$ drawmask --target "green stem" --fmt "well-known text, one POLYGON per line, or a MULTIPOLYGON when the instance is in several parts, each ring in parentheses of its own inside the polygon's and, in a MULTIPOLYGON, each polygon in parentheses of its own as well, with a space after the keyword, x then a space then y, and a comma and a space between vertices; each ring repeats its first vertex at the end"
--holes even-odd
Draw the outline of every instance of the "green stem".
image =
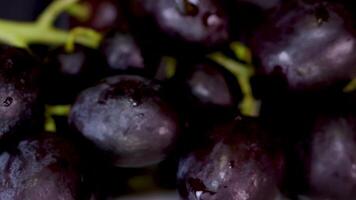
POLYGON ((63 11, 71 5, 79 1, 77 0, 56 0, 48 6, 44 12, 39 16, 37 22, 38 26, 39 26, 43 28, 52 26, 54 23, 54 22, 63 11))
POLYGON ((250 79, 252 76, 254 72, 252 67, 246 66, 231 59, 227 57, 221 53, 215 53, 211 55, 210 54, 210 58, 217 63, 225 68, 233 74, 236 78, 241 88, 244 97, 240 105, 240 107, 241 113, 247 116, 257 116, 258 114, 259 107, 259 103, 254 99, 251 85, 250 84, 250 79))
POLYGON ((58 105, 54 106, 46 105, 45 109, 45 122, 44 126, 45 131, 50 132, 56 132, 56 125, 53 116, 68 116, 71 108, 70 105, 58 105))
POLYGON ((102 38, 101 38, 100 34, 99 34, 95 31, 94 30, 82 27, 77 27, 73 29, 70 32, 66 42, 65 47, 67 52, 72 52, 74 51, 75 43, 80 43, 85 41, 86 43, 85 45, 92 48, 96 48, 99 44, 102 38))
POLYGON ((175 58, 171 57, 167 57, 169 56, 163 58, 163 62, 164 62, 166 67, 165 72, 166 70, 166 75, 167 79, 169 79, 173 77, 174 77, 175 73, 176 73, 177 61, 175 58))
POLYGON ((52 105, 46 105, 46 114, 50 115, 50 116, 54 115, 59 116, 68 116, 69 113, 71 108, 71 105, 56 105, 50 106, 52 105))
POLYGON ((87 2, 86 4, 85 2, 83 3, 78 3, 71 5, 68 7, 67 7, 65 11, 71 16, 75 17, 78 20, 84 22, 82 21, 86 21, 90 18, 91 10, 91 9, 87 2))
POLYGON ((356 77, 355 79, 351 80, 349 84, 343 89, 343 92, 347 93, 352 92, 356 90, 356 77))
POLYGON ((76 28, 71 31, 67 31, 59 29, 53 27, 53 23, 60 13, 73 4, 79 0, 55 0, 40 16, 37 22, 18 22, 0 19, 0 42, 21 48, 27 48, 31 44, 36 44, 53 45, 57 46, 62 45, 69 43, 77 43, 90 48, 97 48, 101 42, 102 36, 98 33, 93 30, 84 28, 76 28))
POLYGON ((230 47, 238 59, 244 61, 249 64, 252 64, 252 55, 250 51, 246 46, 239 42, 234 42, 230 44, 230 47))
MULTIPOLYGON (((28 44, 33 44, 60 45, 66 44, 73 36, 71 32, 69 32, 51 27, 36 26, 36 25, 32 23, 22 22, 14 22, 0 19, 0 40, 5 43, 22 48, 27 47, 28 44)), ((75 34, 75 42, 84 46, 92 48, 96 48, 99 44, 101 40, 101 36, 93 30, 87 30, 85 35, 83 29, 81 34, 75 34)))

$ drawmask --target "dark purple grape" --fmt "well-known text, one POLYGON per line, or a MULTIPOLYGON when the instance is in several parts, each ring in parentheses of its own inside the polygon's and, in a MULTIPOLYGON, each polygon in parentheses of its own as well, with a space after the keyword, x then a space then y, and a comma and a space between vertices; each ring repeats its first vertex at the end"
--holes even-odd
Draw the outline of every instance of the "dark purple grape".
POLYGON ((40 68, 39 64, 27 51, 15 48, 7 47, 0 47, 0 139, 22 129, 34 128, 41 124, 41 117, 42 107, 40 104, 40 68))
POLYGON ((160 91, 160 85, 138 76, 115 76, 106 79, 101 83, 82 92, 73 106, 70 116, 70 123, 86 138, 93 143, 99 148, 111 154, 115 165, 127 167, 135 167, 148 165, 156 163, 164 159, 170 151, 174 147, 179 135, 179 121, 177 113, 163 97, 160 91))
POLYGON ((352 21, 346 10, 340 6, 322 1, 311 1, 305 2, 301 0, 294 2, 287 2, 268 22, 257 31, 252 43, 252 48, 260 74, 267 77, 270 82, 265 83, 275 82, 280 79, 279 84, 274 85, 275 87, 288 89, 294 91, 313 91, 323 89, 341 84, 353 77, 355 73, 356 69, 355 45, 356 40, 355 36, 355 32, 352 27, 352 21))
POLYGON ((230 3, 229 7, 230 13, 232 20, 231 25, 232 23, 232 29, 234 38, 241 40, 245 40, 252 34, 256 31, 257 27, 263 24, 268 18, 271 12, 273 12, 279 7, 283 0, 233 0, 228 2, 230 3))
POLYGON ((119 1, 113 0, 82 0, 82 3, 89 6, 90 14, 90 18, 84 21, 81 21, 71 17, 71 23, 72 27, 76 27, 80 26, 85 27, 89 27, 100 32, 105 33, 113 29, 127 32, 128 28, 128 23, 123 11, 121 7, 118 2, 119 1))
POLYGON ((304 142, 299 145, 297 149, 300 160, 303 164, 304 171, 300 170, 298 174, 302 172, 304 173, 303 177, 305 182, 298 186, 300 188, 304 188, 304 192, 312 197, 339 200, 352 199, 356 199, 356 180, 355 176, 356 164, 356 119, 354 115, 348 114, 323 114, 316 119, 310 136, 306 138, 304 142))
POLYGON ((263 10, 267 10, 275 7, 279 5, 282 1, 283 0, 233 0, 238 4, 249 4, 253 6, 255 6, 263 10))
POLYGON ((18 144, 1 151, 3 152, 0 155, 0 199, 7 200, 49 200, 73 200, 82 199, 81 176, 79 172, 79 155, 71 143, 64 139, 60 138, 54 134, 49 133, 47 134, 41 134, 33 138, 23 139, 18 144))
POLYGON ((133 29, 136 34, 140 39, 144 40, 152 45, 151 48, 156 48, 160 45, 167 49, 174 50, 178 47, 184 47, 184 45, 188 45, 190 47, 216 47, 229 41, 229 20, 221 1, 213 0, 202 0, 198 1, 188 0, 158 0, 154 1, 150 0, 134 0, 127 3, 133 29))
POLYGON ((133 37, 130 35, 117 32, 112 34, 107 35, 101 45, 100 50, 104 56, 109 68, 110 73, 137 72, 135 71, 142 72, 145 70, 145 65, 143 56, 140 48, 133 37))
POLYGON ((182 63, 176 76, 176 83, 178 90, 174 90, 175 93, 180 90, 176 99, 179 99, 178 105, 180 103, 183 109, 187 110, 189 117, 198 118, 203 118, 204 122, 207 118, 222 119, 237 113, 239 101, 242 97, 238 82, 235 77, 220 66, 211 61, 205 60, 193 61, 189 60, 188 62, 182 63))
POLYGON ((252 119, 246 119, 231 122, 213 129, 209 142, 205 146, 194 151, 180 161, 178 174, 179 186, 179 191, 182 199, 187 200, 194 200, 198 199, 211 200, 245 200, 276 199, 280 194, 278 187, 279 174, 283 171, 283 156, 271 149, 273 143, 268 143, 265 138, 266 134, 256 122, 252 119))
POLYGON ((45 94, 46 102, 52 104, 68 104, 74 102, 75 99, 78 93, 84 89, 92 85, 104 77, 106 65, 103 57, 97 51, 79 45, 75 47, 74 52, 68 52, 62 47, 56 49, 50 52, 45 61, 44 72, 45 72, 44 83, 43 85, 45 94))

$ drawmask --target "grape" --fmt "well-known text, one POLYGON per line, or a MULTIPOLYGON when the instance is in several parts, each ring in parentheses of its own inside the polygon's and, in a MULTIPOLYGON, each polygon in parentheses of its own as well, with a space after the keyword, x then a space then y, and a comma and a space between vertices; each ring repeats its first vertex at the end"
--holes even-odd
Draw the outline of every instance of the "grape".
POLYGON ((211 133, 212 135, 204 147, 201 147, 189 154, 180 161, 178 174, 179 186, 179 191, 182 199, 192 199, 217 200, 224 199, 228 200, 259 199, 276 199, 280 194, 278 188, 278 175, 283 169, 283 156, 271 148, 264 137, 265 133, 254 119, 242 119, 241 121, 237 120, 220 126, 214 129, 211 133))
POLYGON ((160 93, 160 86, 152 81, 136 76, 123 75, 108 78, 99 84, 84 91, 80 94, 72 109, 69 121, 83 136, 93 143, 99 148, 111 154, 114 164, 118 166, 129 167, 135 167, 148 165, 156 163, 162 160, 170 151, 173 148, 179 134, 179 121, 177 113, 164 98, 160 93))
POLYGON ((81 46, 77 45, 73 52, 67 52, 64 47, 60 47, 49 52, 45 62, 45 66, 44 71, 45 75, 44 82, 44 86, 46 101, 51 104, 68 104, 73 102, 80 91, 92 85, 105 76, 105 68, 106 66, 104 58, 97 51, 81 46))
POLYGON ((34 128, 41 124, 41 115, 42 107, 40 104, 40 69, 39 64, 27 51, 15 48, 2 46, 4 47, 0 47, 0 138, 3 138, 21 130, 21 129, 34 128))
POLYGON ((75 19, 76 18, 71 18, 71 27, 79 27, 77 26, 85 27, 89 27, 100 32, 105 33, 113 29, 123 31, 125 32, 128 31, 128 23, 123 11, 121 7, 118 2, 119 1, 113 0, 82 0, 82 3, 89 6, 90 14, 89 19, 83 21, 75 19))
POLYGON ((244 3, 252 5, 260 8, 264 10, 270 9, 277 6, 278 5, 283 1, 280 0, 235 0, 235 2, 239 4, 240 3, 244 3))
POLYGON ((132 27, 138 37, 151 43, 153 48, 157 48, 157 45, 166 45, 163 48, 174 50, 179 47, 185 48, 184 45, 188 45, 190 47, 206 47, 213 48, 225 43, 229 40, 229 21, 222 2, 214 0, 203 0, 199 1, 185 0, 135 0, 128 2, 128 9, 130 14, 132 27))
POLYGON ((250 35, 254 33, 259 26, 266 22, 271 12, 274 12, 282 2, 282 0, 234 0, 230 2, 230 13, 232 20, 232 28, 234 37, 240 40, 245 40, 250 37, 250 35))
POLYGON ((23 200, 49 200, 47 199, 60 200, 64 199, 71 200, 82 199, 81 176, 78 170, 79 164, 79 156, 77 152, 70 142, 53 134, 41 134, 35 137, 21 140, 19 143, 2 150, 0 157, 0 177, 1 181, 0 188, 0 199, 23 200))
POLYGON ((108 64, 110 71, 118 73, 119 72, 125 72, 125 73, 133 71, 143 71, 145 67, 144 63, 144 59, 140 48, 132 36, 128 34, 118 33, 120 32, 114 32, 114 33, 107 35, 101 45, 100 50, 103 54, 108 64))
POLYGON ((252 49, 254 53, 259 72, 262 76, 266 76, 272 83, 279 79, 281 84, 273 86, 294 91, 315 91, 342 84, 353 76, 356 70, 355 66, 356 62, 356 58, 353 56, 355 52, 355 32, 353 31, 351 17, 347 15, 347 11, 343 8, 334 4, 321 1, 311 1, 307 2, 299 1, 287 3, 263 26, 258 31, 252 41, 252 49))
POLYGON ((309 195, 319 198, 332 199, 352 199, 356 198, 356 181, 355 176, 356 156, 355 152, 356 148, 355 134, 356 130, 355 124, 356 120, 355 116, 351 114, 330 113, 328 114, 322 114, 316 119, 310 136, 305 139, 305 141, 298 146, 297 150, 299 150, 298 154, 303 164, 303 171, 305 182, 302 186, 307 187, 305 192, 309 195))
MULTIPOLYGON (((218 118, 222 119, 236 114, 238 108, 238 104, 242 97, 240 89, 235 77, 218 65, 210 61, 202 59, 193 61, 191 60, 180 64, 181 66, 177 69, 181 69, 176 76, 176 87, 182 92, 175 98, 182 102, 183 97, 187 100, 182 106, 188 113, 188 117, 203 118, 203 121, 210 117, 217 121, 218 118)), ((178 90, 172 90, 176 92, 178 90)))

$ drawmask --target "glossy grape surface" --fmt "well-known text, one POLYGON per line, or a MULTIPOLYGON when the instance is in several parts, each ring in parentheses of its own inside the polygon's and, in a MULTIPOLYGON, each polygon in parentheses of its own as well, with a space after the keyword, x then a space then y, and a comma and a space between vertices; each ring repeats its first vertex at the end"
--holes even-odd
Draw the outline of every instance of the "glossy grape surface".
POLYGON ((139 36, 145 40, 152 39, 156 41, 162 40, 162 36, 168 43, 168 48, 174 48, 181 45, 182 41, 185 45, 205 47, 215 47, 225 43, 229 40, 229 21, 222 2, 214 0, 199 0, 201 1, 185 0, 133 0, 135 1, 130 1, 128 6, 132 20, 131 24, 139 36))
POLYGON ((28 128, 40 122, 40 114, 42 110, 40 104, 40 70, 39 63, 25 50, 8 47, 1 47, 0 50, 0 138, 2 138, 21 129, 28 128))
POLYGON ((76 200, 81 198, 81 178, 78 167, 79 157, 78 153, 71 143, 53 134, 42 134, 33 138, 23 139, 18 143, 2 151, 0 155, 0 176, 1 180, 0 189, 0 199, 7 200, 46 200, 50 199, 57 200, 76 200))
POLYGON ((194 151, 181 160, 178 173, 179 187, 179 191, 182 199, 189 200, 201 199, 208 200, 215 200, 224 199, 228 200, 261 199, 276 199, 279 195, 276 169, 282 170, 283 161, 282 157, 275 156, 265 143, 264 134, 260 127, 253 122, 244 121, 236 121, 219 127, 213 130, 210 140, 205 146, 194 151))
POLYGON ((260 73, 274 80, 278 79, 285 83, 280 86, 284 86, 290 90, 299 91, 307 91, 323 89, 349 80, 355 73, 356 58, 354 56, 356 39, 352 24, 346 10, 340 6, 322 1, 313 1, 309 2, 299 1, 287 3, 264 25, 257 31, 252 43, 252 49, 256 57, 256 63, 259 67, 260 73))
POLYGON ((355 135, 356 137, 355 116, 348 114, 326 114, 318 117, 316 120, 310 136, 298 148, 301 161, 303 162, 305 183, 303 184, 307 194, 313 197, 339 200, 346 199, 354 199, 356 196, 356 187, 355 170, 356 156, 355 152, 356 146, 355 135))
POLYGON ((143 71, 145 67, 144 59, 141 50, 139 46, 135 40, 131 35, 117 32, 118 33, 114 33, 107 35, 101 45, 100 50, 104 56, 110 71, 114 73, 125 73, 139 71, 143 71))
POLYGON ((161 161, 170 151, 174 146, 179 135, 179 121, 177 113, 161 96, 159 90, 160 86, 152 81, 136 76, 115 76, 106 79, 101 83, 82 92, 78 98, 72 109, 70 117, 70 123, 85 137, 91 141, 101 149, 108 152, 112 155, 114 162, 117 166, 133 167, 149 165, 161 161))
POLYGON ((238 82, 237 82, 235 77, 215 63, 205 59, 201 60, 190 60, 180 63, 179 67, 180 71, 178 71, 174 81, 177 89, 173 93, 177 96, 176 99, 180 102, 177 104, 184 104, 182 109, 186 109, 188 117, 195 121, 200 119, 201 121, 210 120, 209 117, 215 120, 218 118, 227 118, 237 113, 238 104, 241 99, 241 93, 238 82))

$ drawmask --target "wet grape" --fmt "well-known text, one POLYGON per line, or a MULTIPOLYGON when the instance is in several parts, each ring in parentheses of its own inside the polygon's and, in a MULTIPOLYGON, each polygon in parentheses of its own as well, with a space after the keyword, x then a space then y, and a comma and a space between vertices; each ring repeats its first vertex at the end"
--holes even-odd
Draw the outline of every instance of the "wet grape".
POLYGON ((355 117, 351 114, 321 114, 315 121, 310 136, 305 139, 297 148, 299 157, 303 164, 304 183, 298 187, 300 188, 304 188, 304 192, 308 195, 318 198, 333 199, 339 200, 344 199, 354 199, 356 196, 355 164, 356 160, 355 150, 356 146, 355 137, 355 117))
POLYGON ((213 62, 205 59, 201 60, 190 60, 180 63, 179 70, 176 75, 175 79, 176 83, 175 84, 178 89, 170 88, 176 95, 175 99, 179 100, 178 104, 182 105, 182 110, 185 109, 189 118, 195 121, 194 117, 203 121, 210 120, 207 118, 211 118, 214 120, 228 118, 236 114, 239 102, 242 97, 238 82, 235 77, 220 66, 213 62))
POLYGON ((2 148, 0 155, 0 176, 1 180, 0 189, 0 199, 9 200, 45 200, 49 199, 58 200, 74 200, 83 198, 81 183, 81 176, 79 172, 79 156, 77 152, 70 142, 53 134, 39 134, 38 136, 21 140, 18 144, 15 144, 7 148, 2 148))
POLYGON ((298 1, 286 3, 280 11, 276 12, 270 20, 257 31, 252 43, 252 49, 255 55, 256 63, 259 68, 259 73, 269 78, 272 83, 279 79, 282 84, 272 86, 285 88, 295 91, 313 91, 323 89, 347 82, 355 73, 355 69, 356 60, 353 55, 355 51, 355 32, 352 27, 352 23, 346 10, 340 6, 322 1, 298 1))
POLYGON ((41 124, 41 114, 42 108, 40 98, 40 63, 25 50, 9 47, 1 47, 0 50, 0 138, 3 138, 19 131, 22 129, 37 129, 41 124))
POLYGON ((162 0, 154 1, 136 0, 128 2, 128 8, 131 19, 130 25, 131 24, 135 33, 140 39, 152 44, 151 48, 159 45, 164 46, 163 48, 173 51, 178 47, 184 47, 184 45, 199 47, 208 47, 210 48, 219 46, 225 43, 229 40, 229 32, 228 17, 226 13, 221 1, 209 0, 194 1, 188 0, 162 0))
POLYGON ((212 135, 206 145, 195 150, 180 161, 178 174, 179 188, 180 195, 182 199, 193 200, 197 199, 214 200, 224 199, 228 200, 259 199, 274 199, 280 196, 278 185, 278 175, 283 169, 283 156, 272 153, 271 146, 266 145, 265 134, 256 122, 246 119, 239 122, 239 120, 222 125, 212 130, 212 135))
POLYGON ((101 149, 112 155, 113 162, 118 166, 129 167, 135 167, 148 165, 156 163, 162 160, 170 151, 174 147, 178 137, 180 128, 178 114, 162 96, 160 93, 160 85, 141 77, 137 76, 122 75, 108 78, 99 84, 82 92, 73 106, 70 116, 70 122, 82 135, 101 149))

